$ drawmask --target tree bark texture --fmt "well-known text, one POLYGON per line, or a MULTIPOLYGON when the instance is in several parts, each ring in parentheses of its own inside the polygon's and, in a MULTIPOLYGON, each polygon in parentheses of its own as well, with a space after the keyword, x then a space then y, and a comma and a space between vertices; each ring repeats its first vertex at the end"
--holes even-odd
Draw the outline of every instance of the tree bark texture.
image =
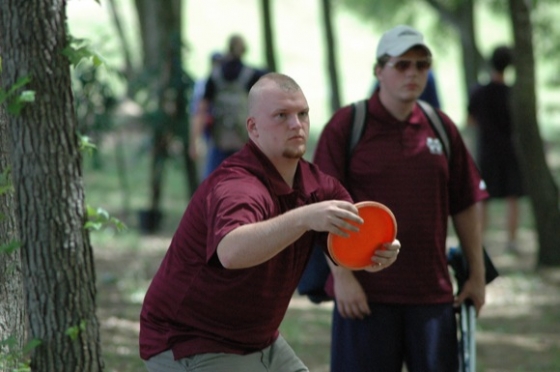
POLYGON ((340 91, 339 87, 338 70, 336 60, 336 45, 334 31, 332 12, 332 0, 322 0, 323 22, 325 33, 325 39, 327 55, 327 64, 329 80, 331 101, 330 104, 332 113, 339 109, 341 105, 340 91))
POLYGON ((31 354, 31 367, 33 371, 82 372, 102 370, 98 320, 96 316, 94 259, 88 233, 84 228, 86 214, 77 124, 74 112, 68 59, 62 53, 67 44, 66 25, 66 2, 62 0, 2 0, 0 11, 1 20, 0 41, 2 48, 4 88, 11 86, 21 77, 29 77, 32 81, 24 87, 35 92, 35 102, 26 104, 19 115, 9 115, 9 130, 12 144, 13 180, 15 188, 15 208, 21 235, 23 276, 30 333, 30 337, 42 342, 31 354))
POLYGON ((455 28, 459 36, 461 44, 461 52, 462 64, 464 71, 463 78, 465 85, 465 92, 468 96, 472 87, 478 82, 478 75, 482 70, 484 66, 484 59, 478 49, 475 37, 474 6, 474 0, 465 0, 453 2, 449 2, 438 0, 426 0, 427 3, 434 8, 443 21, 455 28))
MULTIPOLYGON (((18 355, 21 351, 25 341, 25 318, 22 274, 21 263, 21 251, 19 248, 12 252, 4 252, 0 248, 0 342, 10 339, 14 342, 0 349, 0 372, 10 372, 16 369, 18 360, 5 359, 1 356, 18 355)), ((2 190, 4 185, 0 181, 0 247, 9 245, 18 241, 13 189, 2 190)), ((0 104, 0 176, 9 174, 10 168, 9 151, 11 147, 8 134, 8 124, 4 105, 0 104)), ((0 57, 2 54, 2 49, 0 43, 0 57)), ((11 183, 11 176, 6 181, 11 183)), ((0 74, 0 88, 2 79, 0 74)))
POLYGON ((263 24, 264 46, 268 70, 273 72, 277 71, 277 65, 275 55, 274 37, 273 26, 273 20, 272 11, 271 0, 261 0, 262 20, 263 24))
MULTIPOLYGON (((141 30, 144 59, 144 70, 150 73, 149 79, 151 87, 150 91, 154 93, 157 104, 157 112, 152 115, 152 126, 154 130, 153 141, 151 173, 151 195, 150 208, 147 212, 155 221, 160 212, 165 165, 169 155, 168 150, 173 139, 177 136, 183 141, 183 158, 185 162, 186 183, 188 186, 187 197, 190 198, 198 186, 196 164, 188 155, 189 132, 188 128, 189 124, 186 113, 187 99, 187 91, 192 88, 193 84, 192 80, 185 72, 182 65, 182 55, 183 47, 181 27, 182 23, 182 0, 167 0, 164 7, 159 0, 135 0, 141 30)), ((158 230, 157 223, 147 229, 148 232, 158 230)))
POLYGON ((535 219, 539 246, 537 266, 560 266, 560 209, 558 188, 546 162, 543 143, 538 126, 536 108, 535 79, 535 69, 530 10, 526 1, 522 0, 509 0, 515 46, 515 55, 514 62, 516 70, 516 81, 512 89, 512 110, 516 143, 526 187, 530 198, 535 219))

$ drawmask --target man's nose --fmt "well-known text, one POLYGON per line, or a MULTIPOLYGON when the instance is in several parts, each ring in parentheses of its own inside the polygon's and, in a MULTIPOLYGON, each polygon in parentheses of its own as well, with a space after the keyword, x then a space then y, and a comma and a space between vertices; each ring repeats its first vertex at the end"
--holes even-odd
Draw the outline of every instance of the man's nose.
POLYGON ((303 122, 302 121, 298 115, 292 115, 290 118, 289 122, 290 128, 298 128, 303 126, 303 122))

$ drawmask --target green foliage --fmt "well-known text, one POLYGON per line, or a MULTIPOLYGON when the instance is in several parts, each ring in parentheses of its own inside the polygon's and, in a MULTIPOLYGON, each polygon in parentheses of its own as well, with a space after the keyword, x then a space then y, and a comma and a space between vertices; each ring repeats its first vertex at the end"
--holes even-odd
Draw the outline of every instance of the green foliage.
POLYGON ((92 155, 95 149, 96 149, 96 145, 92 142, 91 142, 89 137, 84 135, 78 135, 79 137, 80 142, 79 143, 79 147, 80 151, 84 151, 90 155, 92 155))
POLYGON ((10 254, 12 253, 21 247, 21 242, 17 241, 14 240, 6 244, 0 245, 0 255, 3 254, 10 254))
POLYGON ((8 371, 9 367, 11 372, 31 372, 29 356, 27 357, 31 351, 41 344, 41 340, 34 339, 25 344, 22 350, 19 350, 17 346, 17 341, 13 335, 3 340, 0 340, 0 350, 2 351, 0 354, 0 371, 8 371))
POLYGON ((95 67, 99 67, 100 65, 104 64, 104 60, 101 55, 100 55, 91 48, 88 41, 84 39, 80 39, 69 36, 68 45, 62 52, 69 60, 72 66, 78 66, 82 61, 87 60, 91 61, 95 67))
POLYGON ((10 178, 11 168, 7 167, 1 174, 0 172, 0 196, 9 192, 13 192, 13 185, 10 178))
POLYGON ((119 232, 127 229, 126 225, 118 219, 114 217, 110 216, 108 212, 102 208, 98 208, 96 209, 88 205, 87 208, 87 212, 88 220, 85 225, 85 229, 98 231, 105 226, 109 225, 113 225, 119 232))
MULTIPOLYGON (((0 172, 0 196, 1 196, 10 192, 13 192, 13 185, 10 178, 11 168, 7 167, 1 174, 0 172)), ((8 250, 11 248, 4 245, 1 246, 0 247, 0 252, 4 250, 8 250)), ((1 213, 0 214, 0 221, 1 221, 5 219, 5 215, 1 213)))
POLYGON ((25 104, 30 102, 34 102, 35 98, 35 92, 30 90, 26 90, 22 91, 19 95, 15 92, 30 82, 32 80, 27 76, 25 77, 19 78, 16 82, 7 92, 0 88, 0 105, 7 101, 7 108, 8 112, 14 115, 18 115, 23 108, 25 104))
POLYGON ((81 320, 79 324, 79 325, 74 326, 69 328, 65 331, 65 334, 69 336, 72 340, 76 340, 80 333, 81 332, 86 330, 86 324, 87 324, 85 320, 81 320))

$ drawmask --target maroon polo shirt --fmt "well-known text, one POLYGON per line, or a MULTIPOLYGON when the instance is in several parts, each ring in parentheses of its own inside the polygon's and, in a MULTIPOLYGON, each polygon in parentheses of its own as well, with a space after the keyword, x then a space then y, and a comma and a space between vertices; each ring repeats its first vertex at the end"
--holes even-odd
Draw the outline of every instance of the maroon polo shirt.
MULTIPOLYGON (((347 192, 337 180, 320 172, 315 165, 300 159, 293 189, 288 186, 272 164, 253 142, 249 142, 241 151, 231 156, 206 180, 200 185, 187 208, 160 267, 145 296, 140 319, 140 355, 146 359, 171 348, 176 359, 202 353, 227 353, 244 354, 267 348, 278 336, 278 329, 310 254, 313 241, 320 234, 308 232, 269 261, 251 268, 231 270, 223 268, 216 255, 217 245, 224 236, 239 226, 272 218, 294 208, 329 199, 351 200, 347 192)), ((266 240, 254 244, 266 245, 266 240)))
POLYGON ((321 133, 313 161, 325 172, 342 181, 355 201, 373 200, 387 205, 395 215, 397 223, 397 236, 402 246, 398 259, 392 266, 378 273, 372 274, 362 271, 355 272, 370 301, 379 303, 424 304, 452 302, 453 296, 446 256, 446 240, 448 216, 458 213, 488 196, 482 188, 480 175, 456 127, 446 115, 440 112, 449 136, 452 155, 449 165, 438 139, 420 108, 416 105, 408 121, 401 122, 394 118, 381 104, 377 91, 368 101, 368 117, 363 134, 349 160, 346 155, 351 126, 351 106, 339 109, 321 133))

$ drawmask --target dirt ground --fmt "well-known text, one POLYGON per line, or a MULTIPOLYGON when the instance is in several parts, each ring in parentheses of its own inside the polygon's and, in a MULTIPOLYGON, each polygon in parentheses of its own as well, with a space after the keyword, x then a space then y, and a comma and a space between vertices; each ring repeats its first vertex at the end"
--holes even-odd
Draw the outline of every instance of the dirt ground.
MULTIPOLYGON (((535 256, 535 237, 532 231, 522 230, 520 236, 520 251, 518 255, 506 254, 502 246, 503 236, 497 233, 490 239, 489 252, 502 275, 487 287, 487 302, 477 322, 477 371, 498 372, 521 371, 560 371, 560 270, 534 270, 535 256)), ((101 325, 101 334, 107 371, 127 372, 144 370, 138 355, 138 316, 144 291, 157 267, 169 242, 169 234, 142 236, 129 243, 135 248, 114 247, 111 239, 96 243, 96 266, 98 278, 98 315, 101 325)), ((305 298, 295 295, 281 331, 313 372, 328 371, 330 311, 329 305, 319 306, 312 304, 305 298)))

